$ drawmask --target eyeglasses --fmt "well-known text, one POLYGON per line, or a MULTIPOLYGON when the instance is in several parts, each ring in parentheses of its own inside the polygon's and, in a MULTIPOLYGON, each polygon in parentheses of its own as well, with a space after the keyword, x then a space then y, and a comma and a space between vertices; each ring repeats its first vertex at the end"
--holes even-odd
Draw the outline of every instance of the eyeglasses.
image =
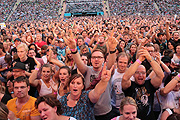
POLYGON ((97 56, 93 56, 90 58, 95 59, 101 59, 105 57, 97 56))
POLYGON ((135 74, 141 75, 139 74, 145 75, 146 73, 147 72, 142 72, 136 71, 135 74))

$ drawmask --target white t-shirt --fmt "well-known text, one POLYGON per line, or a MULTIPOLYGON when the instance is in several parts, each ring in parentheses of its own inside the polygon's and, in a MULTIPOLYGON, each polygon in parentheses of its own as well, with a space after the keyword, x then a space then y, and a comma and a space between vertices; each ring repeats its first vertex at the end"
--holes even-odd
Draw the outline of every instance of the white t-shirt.
MULTIPOLYGON (((125 96, 122 90, 121 81, 122 83, 122 78, 124 74, 125 73, 120 73, 116 70, 118 69, 115 69, 115 72, 113 76, 112 75, 111 84, 111 90, 112 88, 111 93, 111 103, 114 107, 119 108, 121 101, 125 96)), ((133 81, 134 81, 134 77, 133 76, 129 79, 133 81)))

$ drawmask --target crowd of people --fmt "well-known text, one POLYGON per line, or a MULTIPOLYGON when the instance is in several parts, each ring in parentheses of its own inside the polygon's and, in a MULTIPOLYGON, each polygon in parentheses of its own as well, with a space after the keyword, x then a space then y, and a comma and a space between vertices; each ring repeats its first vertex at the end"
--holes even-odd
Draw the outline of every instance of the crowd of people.
POLYGON ((103 10, 103 6, 102 1, 100 2, 87 2, 73 3, 67 3, 66 6, 66 11, 64 12, 69 13, 74 13, 89 12, 102 12, 103 10))
MULTIPOLYGON (((67 120, 145 120, 175 120, 180 118, 180 73, 180 19, 178 5, 176 7, 177 0, 162 2, 157 3, 161 12, 168 13, 164 15, 157 15, 158 10, 155 9, 152 0, 144 1, 109 1, 111 11, 115 16, 110 17, 94 16, 63 18, 56 19, 58 7, 60 4, 60 0, 55 2, 47 0, 28 2, 25 0, 19 4, 17 9, 10 19, 11 22, 5 22, 6 26, 0 27, 0 119, 5 120, 56 120, 60 119, 67 120), (166 8, 172 4, 173 8, 166 8), (20 21, 16 21, 21 17, 20 21)), ((10 9, 3 9, 2 16, 11 11, 10 9)), ((4 6, 9 7, 13 4, 0 3, 0 7, 4 6)), ((12 1, 3 0, 8 3, 12 1)), ((1 21, 6 17, 1 17, 1 21)))
POLYGON ((126 14, 131 15, 135 14, 136 15, 140 14, 143 15, 151 15, 164 14, 162 15, 168 14, 172 15, 180 13, 180 9, 179 8, 180 4, 178 0, 164 0, 160 1, 152 0, 130 0, 126 1, 118 0, 109 0, 109 4, 111 13, 113 15, 121 15, 126 14), (155 2, 158 7, 156 8, 154 4, 155 2))
MULTIPOLYGON (((14 12, 12 11, 14 6, 16 2, 15 0, 3 0, 0 4, 0 10, 1 8, 0 17, 0 22, 4 22, 7 19, 11 12, 13 12, 12 16, 9 19, 9 21, 24 20, 41 20, 54 19, 59 17, 59 13, 58 12, 61 7, 61 0, 21 0, 21 1, 18 6, 14 12)), ((110 9, 111 15, 156 15, 160 14, 164 15, 169 14, 171 15, 180 14, 180 7, 179 9, 180 4, 178 0, 164 0, 160 1, 150 0, 130 0, 126 1, 118 0, 108 0, 109 7, 110 9), (156 7, 154 3, 156 3, 157 7, 156 7)), ((87 0, 83 2, 83 0, 78 1, 78 0, 72 1, 74 0, 66 0, 67 4, 67 6, 66 13, 85 12, 103 12, 103 4, 98 2, 103 2, 100 0, 91 0, 91 1, 87 3, 87 0)))
POLYGON ((7 104, 8 113, 3 115, 7 115, 10 120, 19 119, 24 120, 37 119, 54 119, 87 120, 100 120, 105 119, 109 120, 113 119, 123 120, 127 119, 156 120, 156 119, 165 120, 169 117, 173 116, 178 117, 179 111, 180 84, 179 86, 180 76, 179 72, 180 64, 180 16, 169 15, 165 16, 156 15, 152 16, 143 16, 120 16, 105 18, 101 16, 91 17, 77 17, 66 19, 47 20, 22 22, 10 22, 6 23, 6 28, 1 28, 0 45, 0 73, 1 71, 0 82, 0 99, 2 103, 7 104))

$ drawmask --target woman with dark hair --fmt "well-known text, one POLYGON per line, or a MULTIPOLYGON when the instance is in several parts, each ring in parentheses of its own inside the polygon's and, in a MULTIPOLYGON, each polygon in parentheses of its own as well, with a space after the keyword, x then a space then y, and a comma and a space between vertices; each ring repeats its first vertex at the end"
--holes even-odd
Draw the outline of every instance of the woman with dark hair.
POLYGON ((171 58, 172 64, 172 65, 176 71, 177 70, 180 68, 180 63, 179 65, 180 61, 180 43, 178 43, 175 49, 175 52, 172 59, 171 58))
POLYGON ((40 54, 38 52, 37 46, 33 43, 29 45, 28 48, 30 49, 34 49, 36 53, 36 56, 34 57, 41 58, 40 54))
POLYGON ((170 75, 170 79, 166 79, 164 85, 166 87, 162 88, 161 88, 160 92, 161 98, 161 107, 163 112, 161 116, 161 120, 166 120, 169 115, 173 113, 180 113, 179 106, 180 90, 179 92, 180 88, 180 74, 179 74, 176 72, 172 72, 170 75))
POLYGON ((54 38, 52 37, 54 36, 48 36, 47 39, 47 44, 50 45, 51 45, 54 38))
POLYGON ((12 100, 12 97, 6 93, 5 92, 6 89, 3 85, 2 87, 2 82, 0 80, 0 102, 5 103, 3 104, 7 104, 7 103, 11 98, 12 100))
POLYGON ((63 66, 59 69, 58 80, 58 84, 57 85, 52 87, 55 92, 55 93, 57 96, 57 98, 58 100, 67 93, 69 92, 69 88, 68 85, 69 79, 71 75, 71 71, 69 67, 67 66, 63 66))
POLYGON ((124 40, 121 40, 117 46, 117 49, 119 53, 122 52, 124 52, 124 48, 126 47, 126 44, 124 40))
POLYGON ((76 120, 75 118, 62 115, 63 111, 61 109, 61 105, 59 101, 55 98, 53 96, 47 95, 46 96, 42 96, 37 99, 35 103, 35 105, 38 110, 40 114, 41 119, 44 120, 76 120))
POLYGON ((62 106, 63 114, 63 115, 72 116, 77 119, 80 120, 95 120, 93 109, 94 104, 97 102, 101 95, 105 90, 109 81, 113 67, 112 66, 111 70, 106 70, 106 63, 105 63, 103 68, 102 71, 101 81, 96 85, 94 89, 86 91, 84 91, 85 86, 84 79, 81 74, 76 74, 72 75, 70 79, 68 84, 70 91, 70 92, 65 95, 59 100, 62 106))
POLYGON ((174 53, 175 51, 175 43, 172 41, 168 41, 167 44, 167 48, 173 51, 174 53))
POLYGON ((133 43, 134 44, 131 44, 129 49, 129 53, 131 56, 132 58, 135 53, 136 53, 137 49, 137 45, 133 43))

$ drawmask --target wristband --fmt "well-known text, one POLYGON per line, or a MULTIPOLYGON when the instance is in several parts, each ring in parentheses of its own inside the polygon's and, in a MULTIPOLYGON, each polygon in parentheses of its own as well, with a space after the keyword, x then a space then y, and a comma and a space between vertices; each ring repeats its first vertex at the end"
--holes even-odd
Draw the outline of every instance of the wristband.
POLYGON ((140 64, 142 63, 139 59, 135 60, 140 64))
POLYGON ((35 70, 39 71, 39 68, 35 68, 35 70))
POLYGON ((58 92, 54 92, 55 96, 57 93, 58 92))
POLYGON ((77 49, 76 51, 72 52, 74 51, 71 51, 71 54, 75 54, 79 51, 77 49))
POLYGON ((179 79, 180 78, 180 74, 178 74, 179 79))
POLYGON ((71 52, 75 52, 77 50, 75 49, 71 49, 70 48, 71 52))
POLYGON ((110 51, 110 54, 112 54, 116 52, 116 48, 114 51, 110 51))

